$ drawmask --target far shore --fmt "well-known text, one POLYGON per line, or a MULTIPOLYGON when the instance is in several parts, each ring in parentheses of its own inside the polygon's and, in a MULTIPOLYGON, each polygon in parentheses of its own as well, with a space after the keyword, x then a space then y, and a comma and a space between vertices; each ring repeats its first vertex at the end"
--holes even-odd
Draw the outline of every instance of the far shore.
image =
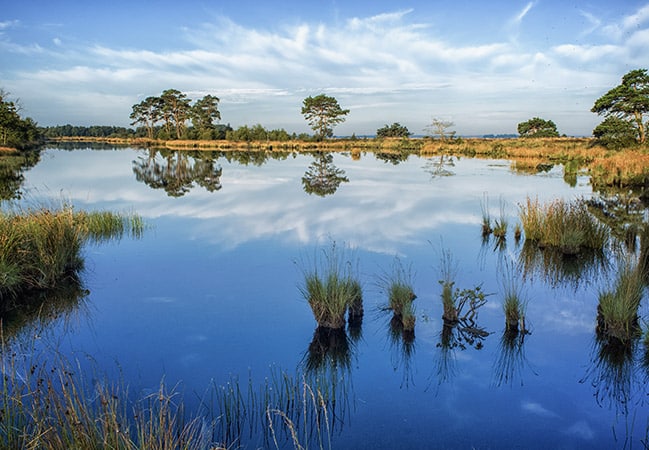
POLYGON ((614 151, 597 144, 593 138, 582 137, 534 138, 456 138, 452 139, 414 138, 337 138, 320 141, 254 141, 206 140, 157 140, 141 138, 60 137, 48 141, 66 143, 99 143, 130 146, 142 148, 194 151, 204 151, 239 152, 244 151, 267 152, 295 152, 302 153, 325 152, 347 152, 357 157, 364 152, 381 154, 397 160, 403 160, 409 155, 431 156, 440 155, 450 155, 511 160, 514 168, 519 171, 534 172, 550 164, 569 164, 571 173, 584 169, 590 173, 598 185, 625 187, 635 186, 645 189, 649 186, 649 153, 646 145, 614 151))

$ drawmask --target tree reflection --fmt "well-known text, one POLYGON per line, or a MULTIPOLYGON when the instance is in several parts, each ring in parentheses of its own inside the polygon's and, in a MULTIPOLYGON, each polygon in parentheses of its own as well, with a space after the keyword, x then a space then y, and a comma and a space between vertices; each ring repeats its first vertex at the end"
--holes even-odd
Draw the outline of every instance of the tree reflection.
POLYGON ((345 171, 336 167, 333 163, 333 156, 329 153, 324 153, 316 156, 314 161, 310 164, 302 178, 303 187, 305 192, 309 194, 315 194, 322 197, 335 193, 341 183, 350 181, 345 175, 345 171))
POLYGON ((6 200, 21 199, 21 194, 20 189, 24 180, 24 172, 35 166, 40 160, 40 151, 30 151, 28 152, 18 152, 6 155, 0 156, 0 200, 6 200))
POLYGON ((452 156, 442 155, 441 156, 428 158, 427 159, 423 167, 425 172, 429 173, 433 179, 443 177, 456 175, 451 169, 455 166, 454 158, 452 156))
POLYGON ((133 168, 137 181, 143 182, 153 189, 163 189, 170 197, 180 197, 185 195, 196 185, 200 186, 211 192, 220 190, 222 186, 220 180, 222 173, 222 168, 216 163, 211 154, 191 153, 180 151, 164 151, 160 152, 151 148, 147 157, 141 157, 133 163, 133 168))

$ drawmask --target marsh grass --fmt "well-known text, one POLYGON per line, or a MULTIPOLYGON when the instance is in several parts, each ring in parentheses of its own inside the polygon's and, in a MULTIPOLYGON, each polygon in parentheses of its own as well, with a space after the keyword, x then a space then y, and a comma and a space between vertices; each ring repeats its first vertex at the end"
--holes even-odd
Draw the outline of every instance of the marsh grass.
POLYGON ((10 349, 3 344, 2 373, 0 396, 0 447, 51 450, 109 448, 130 450, 141 449, 192 449, 207 448, 197 420, 185 420, 182 403, 177 403, 175 397, 162 383, 158 392, 137 402, 130 401, 127 388, 119 384, 112 385, 94 378, 92 382, 82 375, 86 369, 78 362, 72 363, 57 355, 46 359, 15 348, 10 349))
POLYGON ((505 240, 509 225, 505 210, 505 203, 502 198, 500 201, 499 215, 497 219, 495 219, 493 230, 493 234, 500 242, 505 240))
POLYGON ((643 275, 638 265, 629 261, 623 261, 619 268, 616 280, 608 289, 600 292, 597 313, 598 333, 617 339, 623 342, 627 342, 639 335, 640 331, 638 319, 638 311, 644 291, 643 275))
POLYGON ((488 198, 486 194, 484 194, 481 203, 480 203, 482 215, 482 234, 483 238, 489 236, 493 230, 491 224, 491 219, 488 202, 488 198))
POLYGON ((29 292, 54 289, 59 283, 76 276, 83 270, 84 260, 82 253, 83 245, 89 241, 102 241, 113 237, 118 238, 127 232, 133 236, 139 237, 144 229, 142 219, 136 215, 123 215, 106 212, 97 213, 75 212, 69 205, 58 208, 43 207, 15 212, 0 211, 0 313, 4 313, 20 302, 19 298, 29 292))
POLYGON ((455 277, 457 273, 458 267, 449 249, 442 249, 441 254, 440 266, 441 278, 439 282, 442 288, 441 297, 443 309, 443 319, 448 322, 453 323, 458 321, 458 308, 456 296, 454 295, 455 277))
POLYGON ((475 325, 479 308, 485 305, 487 295, 482 290, 481 286, 477 285, 475 288, 461 289, 455 286, 455 277, 457 273, 457 264, 453 259, 452 255, 449 250, 442 250, 440 265, 441 279, 439 280, 442 290, 440 295, 442 303, 443 311, 442 317, 445 323, 452 324, 456 324, 462 322, 470 328, 475 325))
POLYGON ((608 242, 610 233, 608 227, 597 220, 589 211, 584 201, 567 202, 561 199, 550 202, 544 205, 539 204, 538 200, 532 200, 528 197, 525 204, 521 206, 520 217, 526 240, 534 242, 541 248, 554 248, 569 256, 578 254, 585 250, 603 251, 608 242))
POLYGON ((57 353, 45 355, 14 344, 10 347, 3 343, 1 364, 2 376, 0 380, 0 448, 13 449, 63 450, 74 449, 169 450, 191 450, 245 448, 249 445, 259 448, 286 448, 291 445, 297 448, 331 448, 331 434, 347 420, 347 385, 340 373, 330 376, 318 372, 312 375, 297 372, 294 376, 275 370, 258 386, 250 378, 242 383, 235 377, 223 385, 213 384, 200 399, 201 407, 194 413, 187 412, 180 386, 168 387, 162 379, 158 389, 149 395, 134 398, 123 383, 111 383, 81 361, 69 361, 57 353))
POLYGON ((348 307, 353 306, 356 312, 361 308, 362 296, 360 284, 356 275, 355 268, 351 261, 347 259, 345 250, 339 248, 334 241, 330 248, 323 249, 313 263, 311 268, 304 269, 304 285, 300 286, 300 291, 311 307, 315 319, 319 327, 336 328, 343 328, 345 324, 345 317, 348 307))
POLYGON ((505 330, 510 332, 519 331, 523 334, 527 334, 526 323, 526 313, 528 300, 526 298, 522 283, 515 265, 508 261, 503 264, 501 274, 501 288, 503 295, 503 309, 505 317, 505 330))
POLYGON ((402 324, 407 331, 414 331, 415 324, 416 320, 415 309, 413 302, 416 298, 413 287, 413 274, 411 266, 405 266, 399 257, 395 257, 393 261, 391 269, 378 277, 377 284, 380 290, 388 297, 388 301, 387 305, 384 309, 392 311, 395 318, 402 321, 402 324))

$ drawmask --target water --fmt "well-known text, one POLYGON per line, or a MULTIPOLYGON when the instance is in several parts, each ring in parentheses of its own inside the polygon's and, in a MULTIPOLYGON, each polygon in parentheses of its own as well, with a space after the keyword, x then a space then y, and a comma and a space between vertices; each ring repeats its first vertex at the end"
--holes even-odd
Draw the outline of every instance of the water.
POLYGON ((236 377, 257 386, 278 371, 293 373, 304 366, 317 324, 299 290, 305 265, 332 242, 348 248, 363 284, 365 311, 361 335, 345 354, 350 367, 337 367, 332 378, 345 396, 331 440, 333 448, 616 448, 642 447, 647 430, 646 369, 632 360, 633 371, 620 383, 608 365, 600 363, 595 335, 597 293, 607 278, 595 270, 576 281, 554 282, 533 271, 525 279, 530 334, 521 339, 503 343, 502 270, 517 261, 522 247, 514 242, 513 229, 519 206, 529 196, 541 201, 591 196, 587 177, 580 176, 573 188, 564 181, 561 166, 537 175, 513 173, 507 161, 411 157, 396 165, 369 155, 334 154, 328 162, 311 155, 290 155, 246 165, 226 154, 153 154, 146 150, 126 149, 65 151, 53 148, 45 150, 39 163, 24 174, 23 203, 70 202, 75 208, 138 212, 150 226, 141 239, 88 246, 84 284, 90 292, 82 309, 65 320, 54 321, 40 338, 72 358, 90 357, 99 369, 124 378, 133 394, 154 392, 164 377, 166 385, 177 385, 190 407, 213 385, 222 385, 236 377), (442 251, 448 251, 457 263, 456 286, 491 293, 476 322, 489 333, 477 347, 462 341, 458 329, 442 337, 440 263, 442 251), (380 310, 387 302, 379 281, 396 259, 412 269, 417 321, 413 343, 390 334, 390 316, 380 310), (480 224, 486 198, 493 218, 502 204, 511 225, 505 249, 481 241, 480 224), (319 177, 316 162, 329 169, 329 177, 319 177), (303 177, 312 178, 307 189, 303 177), (448 342, 463 344, 449 349, 448 342))

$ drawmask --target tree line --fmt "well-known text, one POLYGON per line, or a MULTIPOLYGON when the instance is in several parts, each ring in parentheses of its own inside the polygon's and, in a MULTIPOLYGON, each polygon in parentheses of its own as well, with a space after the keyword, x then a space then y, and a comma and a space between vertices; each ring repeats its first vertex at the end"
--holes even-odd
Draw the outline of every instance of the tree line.
MULTIPOLYGON (((130 117, 133 128, 106 126, 79 127, 70 125, 40 128, 31 118, 21 119, 16 102, 10 101, 6 92, 0 88, 0 145, 19 148, 38 142, 44 137, 68 137, 72 136, 105 137, 146 137, 152 139, 184 139, 250 141, 324 140, 333 136, 334 127, 345 121, 350 109, 343 109, 335 98, 324 94, 306 97, 303 101, 301 112, 314 134, 300 133, 289 133, 283 129, 268 130, 260 124, 233 129, 230 125, 220 124, 219 98, 208 94, 194 101, 177 89, 167 89, 158 96, 151 96, 132 106, 130 117)), ((646 69, 635 69, 624 75, 621 84, 613 88, 595 101, 591 111, 605 118, 593 131, 595 142, 612 149, 629 147, 638 144, 645 144, 648 124, 644 121, 649 111, 649 75, 646 69)), ((518 124, 519 137, 558 137, 559 133, 554 121, 536 117, 518 124)), ((453 122, 435 118, 424 128, 428 136, 443 139, 454 139, 453 122)), ((409 138, 412 134, 406 127, 396 122, 376 130, 376 138, 409 138)))

